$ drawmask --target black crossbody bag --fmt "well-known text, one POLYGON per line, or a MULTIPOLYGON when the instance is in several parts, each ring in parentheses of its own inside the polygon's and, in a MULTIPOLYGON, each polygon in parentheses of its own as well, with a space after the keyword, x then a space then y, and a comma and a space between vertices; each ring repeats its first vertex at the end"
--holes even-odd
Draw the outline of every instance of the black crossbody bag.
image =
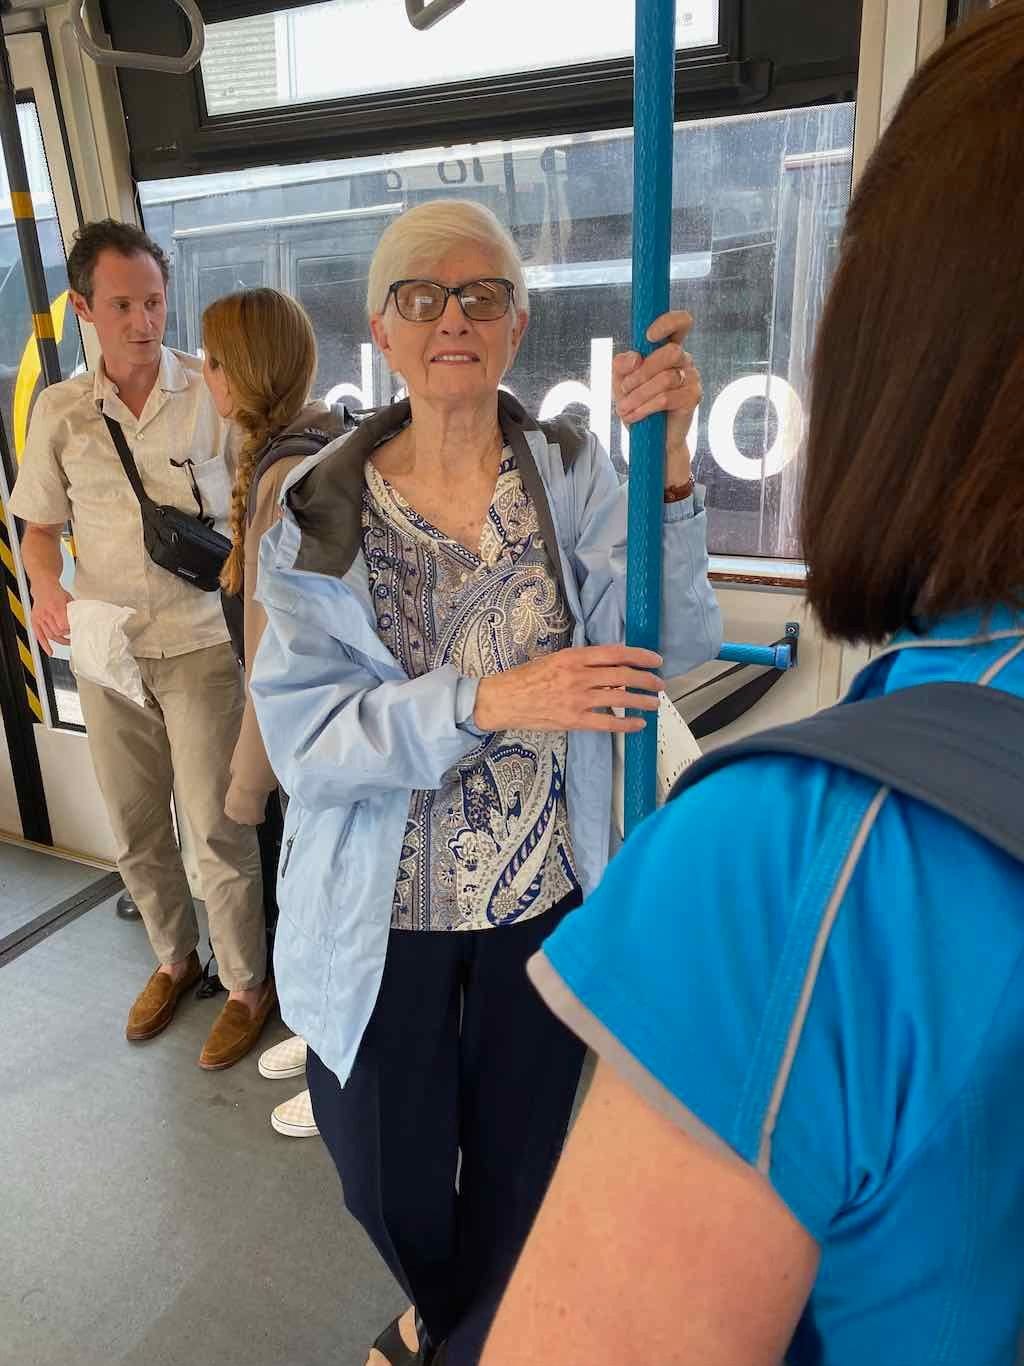
POLYGON ((145 549, 154 563, 197 588, 209 592, 219 589, 220 574, 231 548, 231 542, 217 531, 203 515, 202 499, 193 477, 192 484, 199 510, 198 517, 168 505, 158 505, 146 493, 134 460, 119 423, 104 414, 104 419, 121 462, 141 508, 145 549))

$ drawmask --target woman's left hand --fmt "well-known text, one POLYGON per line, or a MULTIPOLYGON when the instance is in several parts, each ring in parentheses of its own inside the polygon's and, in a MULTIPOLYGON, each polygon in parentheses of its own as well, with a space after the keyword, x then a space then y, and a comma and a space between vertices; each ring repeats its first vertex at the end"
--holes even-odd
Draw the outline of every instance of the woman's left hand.
POLYGON ((660 316, 648 329, 647 336, 652 343, 663 342, 644 359, 635 352, 622 352, 613 359, 613 394, 618 414, 627 427, 653 413, 664 412, 667 416, 666 453, 677 460, 684 451, 688 465, 687 436, 695 412, 703 397, 700 373, 691 355, 685 349, 685 342, 693 326, 693 317, 686 311, 670 311, 660 316))

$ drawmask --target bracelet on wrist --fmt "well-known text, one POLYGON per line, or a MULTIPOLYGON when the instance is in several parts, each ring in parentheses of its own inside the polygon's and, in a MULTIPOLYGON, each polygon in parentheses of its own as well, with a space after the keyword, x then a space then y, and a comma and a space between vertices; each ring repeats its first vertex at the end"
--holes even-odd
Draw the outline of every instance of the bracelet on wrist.
POLYGON ((664 491, 664 502, 668 504, 684 500, 693 494, 695 487, 695 482, 692 476, 682 485, 666 485, 664 491))

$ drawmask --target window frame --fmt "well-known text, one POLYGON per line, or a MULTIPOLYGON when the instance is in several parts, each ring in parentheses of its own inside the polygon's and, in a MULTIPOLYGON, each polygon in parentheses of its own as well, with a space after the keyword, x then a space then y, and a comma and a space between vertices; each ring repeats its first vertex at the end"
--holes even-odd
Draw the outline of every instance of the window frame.
POLYGON ((197 0, 198 7, 207 24, 256 17, 266 13, 271 9, 277 13, 305 7, 318 0, 275 0, 272 6, 268 5, 265 0, 197 0))
MULTIPOLYGON (((436 86, 215 115, 207 113, 200 71, 185 79, 119 72, 136 179, 166 179, 268 165, 389 155, 436 147, 625 129, 633 122, 633 61, 630 57, 436 86), (146 105, 161 107, 164 118, 159 146, 132 124, 146 105), (172 82, 177 98, 171 100, 157 86, 172 82)), ((680 122, 786 110, 858 100, 866 12, 881 0, 845 0, 832 55, 822 23, 809 18, 820 11, 820 0, 720 0, 720 41, 716 46, 677 52, 675 119, 680 122), (774 40, 784 29, 787 42, 774 40)), ((296 7, 303 0, 200 0, 209 21, 250 17, 296 7)), ((803 577, 802 563, 749 556, 749 566, 760 582, 774 574, 778 587, 795 585, 803 577)), ((178 37, 149 38, 145 45, 170 52, 181 49, 185 29, 180 23, 178 37)), ((732 580, 736 573, 736 555, 715 555, 716 577, 732 580)), ((135 0, 99 0, 107 22, 135 4, 135 0)), ((142 37, 114 28, 114 46, 142 46, 142 37)))
MULTIPOLYGON (((162 179, 273 164, 376 155, 448 144, 577 133, 628 126, 632 123, 633 61, 628 57, 528 72, 258 110, 212 115, 206 109, 200 68, 186 78, 121 70, 118 75, 132 150, 132 168, 135 180, 162 179)), ((847 52, 809 54, 801 48, 804 21, 819 12, 820 0, 720 0, 720 40, 716 46, 677 53, 675 118, 680 121, 843 101, 856 98, 862 0, 846 0, 847 52), (771 30, 775 15, 779 28, 767 51, 758 35, 771 30)), ((162 6, 140 21, 138 0, 100 0, 103 20, 116 47, 177 52, 185 39, 184 19, 174 6, 162 6)), ((255 16, 294 6, 291 0, 204 0, 202 8, 210 20, 255 16)))
POLYGON ((991 7, 992 0, 948 0, 947 9, 947 28, 952 29, 965 23, 977 13, 991 7))

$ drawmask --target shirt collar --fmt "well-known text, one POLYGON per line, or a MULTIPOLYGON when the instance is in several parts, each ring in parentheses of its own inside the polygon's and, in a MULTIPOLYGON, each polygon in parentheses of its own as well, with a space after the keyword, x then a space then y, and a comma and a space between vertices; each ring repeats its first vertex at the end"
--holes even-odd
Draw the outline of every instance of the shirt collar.
MULTIPOLYGON (((188 374, 175 352, 162 345, 160 366, 155 387, 165 392, 182 392, 189 387, 188 374)), ((94 373, 92 398, 97 410, 102 411, 104 400, 117 395, 118 389, 106 372, 102 356, 94 373)))
POLYGON ((977 608, 949 615, 922 626, 917 631, 903 630, 894 636, 888 648, 893 650, 913 647, 917 645, 935 646, 947 643, 953 646, 976 643, 1013 634, 1024 634, 1024 614, 1008 605, 999 604, 986 608, 977 608))
POLYGON ((853 681, 845 701, 855 701, 883 690, 920 683, 950 681, 975 682, 983 668, 1024 636, 1024 615, 1005 604, 948 615, 915 631, 900 631, 889 643, 877 651, 853 681))
POLYGON ((164 345, 161 349, 161 365, 157 383, 166 392, 180 392, 188 389, 189 385, 188 373, 180 361, 176 353, 164 345))

